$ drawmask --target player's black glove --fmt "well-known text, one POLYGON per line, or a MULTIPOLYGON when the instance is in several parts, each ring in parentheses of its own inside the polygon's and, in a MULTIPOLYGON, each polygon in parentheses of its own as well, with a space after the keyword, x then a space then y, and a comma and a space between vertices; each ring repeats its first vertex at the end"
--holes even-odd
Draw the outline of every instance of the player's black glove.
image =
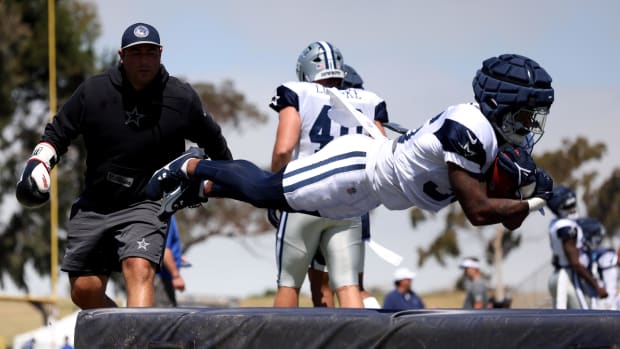
POLYGON ((50 172, 56 162, 57 157, 54 147, 48 143, 39 143, 35 148, 31 156, 25 166, 19 181, 16 187, 16 196, 19 202, 24 206, 31 208, 39 207, 46 203, 50 197, 49 193, 51 184, 50 172))
POLYGON ((536 166, 530 154, 525 149, 520 146, 514 147, 507 147, 501 150, 498 154, 498 165, 500 168, 511 176, 519 188, 527 185, 536 182, 536 166))
POLYGON ((553 180, 544 170, 540 168, 536 168, 536 185, 533 196, 541 198, 546 201, 552 198, 553 194, 553 180))
POLYGON ((266 210, 268 211, 267 217, 270 223, 277 229, 279 228, 280 221, 282 213, 282 210, 270 208, 266 210))

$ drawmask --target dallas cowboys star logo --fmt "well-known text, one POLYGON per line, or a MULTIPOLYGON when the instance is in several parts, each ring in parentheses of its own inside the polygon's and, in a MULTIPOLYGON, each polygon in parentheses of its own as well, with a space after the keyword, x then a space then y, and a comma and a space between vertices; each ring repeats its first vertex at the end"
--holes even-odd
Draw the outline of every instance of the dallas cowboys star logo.
POLYGON ((475 150, 471 149, 470 147, 478 143, 478 139, 468 130, 467 129, 466 133, 468 140, 463 144, 459 142, 458 144, 459 144, 465 153, 466 158, 467 157, 471 157, 475 155, 477 155, 476 154, 475 150))
POLYGON ((136 241, 138 245, 137 249, 140 250, 140 249, 144 249, 146 251, 148 250, 147 246, 151 244, 147 242, 146 241, 144 237, 142 240, 138 241, 136 241))
POLYGON ((470 144, 471 143, 467 142, 464 144, 459 144, 464 152, 466 157, 471 157, 477 154, 476 153, 476 152, 470 149, 470 144))
POLYGON ((126 119, 125 125, 134 124, 138 127, 140 127, 140 119, 144 118, 146 115, 142 114, 138 112, 137 106, 134 106, 134 108, 131 112, 129 111, 125 111, 127 121, 126 119))

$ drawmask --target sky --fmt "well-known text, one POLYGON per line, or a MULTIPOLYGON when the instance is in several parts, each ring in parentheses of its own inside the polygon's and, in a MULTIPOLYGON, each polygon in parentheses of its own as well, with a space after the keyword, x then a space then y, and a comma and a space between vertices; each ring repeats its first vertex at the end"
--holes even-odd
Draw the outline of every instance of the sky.
MULTIPOLYGON (((534 59, 552 75, 556 98, 547 122, 545 135, 536 147, 534 154, 561 147, 562 139, 573 139, 579 135, 608 145, 608 152, 598 170, 603 174, 620 165, 617 113, 615 107, 620 99, 620 24, 617 18, 620 2, 612 0, 586 2, 574 0, 527 0, 508 2, 491 0, 453 1, 386 0, 382 1, 357 0, 297 2, 280 0, 248 1, 232 0, 224 1, 183 0, 173 2, 138 0, 89 0, 97 6, 103 33, 96 43, 98 52, 118 50, 124 28, 135 22, 147 22, 158 29, 164 48, 162 60, 169 72, 190 82, 220 82, 229 78, 241 92, 270 117, 265 125, 242 125, 242 132, 227 128, 223 129, 234 156, 269 165, 278 115, 267 107, 277 85, 294 79, 297 56, 311 41, 328 40, 342 51, 345 62, 355 68, 365 81, 365 86, 386 100, 391 121, 413 128, 450 105, 473 101, 472 78, 484 59, 504 53, 518 53, 534 59)), ((274 237, 269 234, 257 239, 233 239, 215 238, 191 249, 186 255, 194 266, 183 270, 189 294, 229 295, 241 297, 275 288, 274 237)), ((441 217, 413 229, 409 223, 407 211, 390 211, 379 207, 371 217, 373 239, 403 256, 403 265, 418 272, 412 286, 416 291, 425 292, 452 287, 459 274, 458 259, 448 259, 445 268, 431 261, 421 268, 417 266, 417 247, 427 247, 440 227, 441 217)), ((524 237, 522 249, 508 257, 504 265, 505 281, 512 286, 521 284, 528 275, 551 260, 545 229, 551 216, 530 215, 520 231, 524 237)), ((366 249, 366 287, 391 288, 394 268, 366 249)), ((474 233, 459 232, 463 256, 482 256, 484 246, 474 233)), ((488 228, 485 234, 493 234, 495 228, 488 228)), ((486 264, 483 271, 493 272, 486 264)), ((302 291, 308 292, 307 281, 302 291)))

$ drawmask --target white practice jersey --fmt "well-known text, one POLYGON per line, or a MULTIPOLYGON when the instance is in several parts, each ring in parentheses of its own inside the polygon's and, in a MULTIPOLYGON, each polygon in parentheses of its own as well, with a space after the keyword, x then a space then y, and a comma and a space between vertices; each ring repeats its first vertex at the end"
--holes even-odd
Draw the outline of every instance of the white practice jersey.
MULTIPOLYGON (((363 272, 364 258, 364 251, 362 222, 359 216, 353 218, 334 220, 300 214, 296 215, 282 214, 297 229, 289 230, 286 220, 282 220, 278 228, 276 239, 276 253, 278 273, 277 280, 279 286, 300 288, 303 282, 308 268, 316 251, 322 252, 330 274, 330 284, 335 288, 358 284, 359 273, 363 272)), ((301 122, 299 140, 292 158, 304 159, 322 149, 333 140, 345 135, 365 133, 362 126, 347 128, 332 120, 328 114, 331 108, 331 100, 325 87, 317 83, 305 82, 287 82, 277 88, 270 107, 278 112, 287 107, 292 107, 298 112, 301 122)), ((340 91, 355 108, 359 110, 372 120, 388 122, 386 103, 373 92, 352 88, 340 91)), ((318 188, 308 188, 312 194, 317 194, 325 186, 321 184, 318 188)), ((301 196, 308 200, 311 196, 302 192, 301 196)), ((331 214, 338 214, 334 210, 326 209, 331 214)))
POLYGON ((449 182, 447 162, 451 162, 472 173, 483 175, 490 167, 498 152, 498 143, 492 126, 479 109, 476 103, 453 105, 443 112, 427 121, 424 125, 403 135, 392 143, 385 143, 368 154, 367 172, 372 184, 373 190, 386 208, 394 210, 405 209, 412 206, 435 212, 457 200, 449 182))
MULTIPOLYGON (((335 138, 346 134, 363 133, 363 129, 361 126, 350 128, 342 126, 329 118, 328 112, 331 108, 330 99, 325 87, 319 84, 310 82, 293 82, 284 83, 278 87, 270 105, 271 108, 278 112, 285 107, 292 106, 299 112, 301 123, 300 139, 296 151, 298 159, 315 153, 335 138)), ((340 91, 355 108, 373 120, 384 122, 389 122, 386 107, 386 103, 374 93, 366 90, 351 88, 340 91)))
POLYGON ((564 251, 563 245, 563 241, 567 239, 576 239, 576 247, 581 250, 583 246, 583 234, 582 230, 575 220, 567 218, 557 218, 550 221, 549 232, 550 245, 552 252, 552 262, 555 267, 565 268, 570 266, 569 260, 564 251))

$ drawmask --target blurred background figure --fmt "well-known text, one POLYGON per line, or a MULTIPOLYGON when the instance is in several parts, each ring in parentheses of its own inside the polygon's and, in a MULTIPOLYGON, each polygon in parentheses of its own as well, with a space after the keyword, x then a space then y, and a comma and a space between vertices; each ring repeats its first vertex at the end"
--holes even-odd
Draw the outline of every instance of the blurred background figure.
POLYGON ((175 216, 172 216, 170 220, 162 266, 160 272, 157 273, 154 280, 155 296, 155 307, 177 307, 176 290, 183 292, 185 289, 185 281, 180 272, 180 269, 183 265, 183 254, 179 232, 175 216))
POLYGON ((31 339, 23 345, 21 349, 35 349, 35 346, 36 342, 35 338, 33 338, 31 339))
POLYGON ((403 267, 396 270, 393 277, 395 288, 385 296, 383 308, 386 309, 396 310, 415 309, 421 309, 425 308, 425 305, 421 298, 412 290, 412 281, 416 274, 407 268, 403 267))
POLYGON ((467 257, 462 260, 459 266, 464 271, 465 281, 465 290, 466 294, 463 308, 471 309, 471 308, 475 309, 486 308, 488 303, 488 288, 487 281, 482 276, 480 270, 480 263, 478 258, 474 257, 467 257))
POLYGON ((555 270, 550 277, 548 283, 549 290, 553 300, 553 306, 557 309, 589 309, 591 300, 586 299, 588 295, 588 290, 593 290, 593 296, 597 298, 607 298, 607 292, 597 281, 580 260, 580 252, 583 248, 583 232, 576 220, 578 216, 577 209, 577 200, 574 190, 564 186, 558 186, 553 189, 553 197, 546 203, 556 217, 550 222, 549 229, 550 246, 552 251, 552 264, 555 270))
POLYGON ((70 344, 70 340, 69 336, 65 336, 64 339, 64 343, 61 347, 60 349, 74 349, 74 347, 70 344))
POLYGON ((344 64, 344 68, 343 68, 345 75, 341 85, 341 89, 353 88, 364 89, 363 83, 364 83, 362 78, 353 67, 349 66, 351 65, 344 64))
POLYGON ((581 262, 607 291, 608 297, 603 299, 598 299, 596 290, 586 284, 582 287, 588 290, 592 309, 609 309, 618 310, 616 296, 617 292, 618 262, 617 254, 613 248, 603 246, 603 242, 605 237, 605 228, 599 221, 591 217, 583 217, 576 220, 583 233, 583 244, 580 255, 581 262))

